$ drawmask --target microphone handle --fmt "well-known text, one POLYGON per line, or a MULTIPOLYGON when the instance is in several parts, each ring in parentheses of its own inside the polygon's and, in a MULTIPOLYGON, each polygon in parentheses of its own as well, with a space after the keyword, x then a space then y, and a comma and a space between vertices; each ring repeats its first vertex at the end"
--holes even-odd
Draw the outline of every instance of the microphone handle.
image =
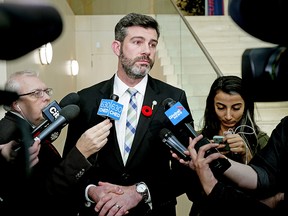
POLYGON ((186 128, 188 129, 193 136, 193 138, 197 137, 198 135, 194 128, 190 125, 192 124, 186 123, 185 124, 186 128))
POLYGON ((59 115, 59 117, 46 128, 37 136, 40 140, 41 141, 42 141, 53 132, 60 127, 63 127, 66 122, 66 120, 63 116, 59 115))
MULTIPOLYGON (((119 98, 119 96, 115 94, 112 94, 110 97, 111 100, 117 102, 118 102, 119 98)), ((106 119, 114 120, 114 119, 107 116, 106 115, 106 119)))
POLYGON ((166 141, 164 143, 173 151, 181 158, 186 161, 189 161, 190 159, 190 157, 183 152, 188 150, 187 149, 183 144, 182 145, 175 136, 170 134, 169 136, 168 134, 166 141))

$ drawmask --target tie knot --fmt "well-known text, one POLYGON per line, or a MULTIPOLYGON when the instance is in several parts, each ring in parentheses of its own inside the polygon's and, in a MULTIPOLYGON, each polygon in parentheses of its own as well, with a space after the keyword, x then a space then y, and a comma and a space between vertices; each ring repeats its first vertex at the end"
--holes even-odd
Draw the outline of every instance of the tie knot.
POLYGON ((128 88, 127 91, 131 96, 135 96, 138 91, 136 89, 132 88, 128 88))

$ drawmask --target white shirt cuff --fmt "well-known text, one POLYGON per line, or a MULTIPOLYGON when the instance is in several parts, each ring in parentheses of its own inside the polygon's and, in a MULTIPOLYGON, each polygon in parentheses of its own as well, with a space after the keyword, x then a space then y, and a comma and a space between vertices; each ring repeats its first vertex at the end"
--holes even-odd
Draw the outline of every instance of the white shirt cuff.
POLYGON ((89 184, 85 189, 85 197, 86 201, 92 203, 96 203, 94 201, 89 198, 88 191, 90 187, 95 186, 95 187, 97 186, 93 184, 89 184))
POLYGON ((150 192, 148 187, 147 185, 148 193, 148 198, 145 203, 147 203, 152 211, 152 202, 150 192))

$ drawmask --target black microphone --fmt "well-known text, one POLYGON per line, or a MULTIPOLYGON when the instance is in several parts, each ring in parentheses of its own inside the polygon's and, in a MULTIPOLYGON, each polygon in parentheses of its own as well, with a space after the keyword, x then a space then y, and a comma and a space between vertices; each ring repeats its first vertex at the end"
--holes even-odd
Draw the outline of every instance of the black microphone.
MULTIPOLYGON (((0 90, 0 105, 6 105, 8 106, 12 104, 12 102, 16 101, 19 97, 19 95, 15 92, 8 91, 4 90, 0 90)), ((1 39, 1 35, 0 37, 1 39)))
MULTIPOLYGON (((39 134, 47 127, 49 126, 51 122, 52 122, 59 116, 61 108, 62 108, 68 105, 73 104, 78 105, 79 103, 80 98, 78 94, 74 92, 70 93, 60 100, 59 104, 55 101, 49 104, 49 106, 43 109, 42 112, 43 116, 47 119, 35 128, 33 129, 32 133, 33 137, 35 137, 39 134)), ((57 139, 57 137, 53 137, 53 140, 49 140, 52 142, 56 140, 54 139, 57 139)))
POLYGON ((13 151, 17 151, 21 148, 19 147, 22 146, 24 147, 24 157, 25 173, 25 177, 29 178, 31 173, 30 162, 30 158, 29 147, 33 145, 34 141, 32 136, 31 135, 31 127, 29 123, 21 118, 20 118, 16 120, 17 124, 17 127, 20 132, 21 136, 21 140, 19 140, 19 144, 15 146, 12 146, 13 151))
POLYGON ((49 105, 45 107, 42 111, 43 116, 49 121, 49 123, 53 122, 59 115, 60 110, 64 107, 71 104, 75 104, 78 105, 80 98, 78 94, 73 92, 65 96, 58 104, 55 100, 50 103, 49 105))
POLYGON ((197 132, 194 129, 192 125, 192 120, 191 122, 189 117, 188 119, 189 114, 188 112, 180 102, 177 102, 171 98, 166 98, 162 103, 164 107, 165 111, 165 114, 173 125, 175 129, 173 130, 178 134, 180 135, 188 132, 188 136, 190 137, 190 136, 194 137, 198 136, 197 132))
POLYGON ((66 106, 62 109, 61 109, 59 117, 46 128, 40 133, 37 137, 42 141, 49 136, 54 136, 53 133, 54 132, 56 131, 57 132, 64 127, 72 120, 77 117, 80 112, 80 108, 76 105, 75 104, 71 104, 66 106))
MULTIPOLYGON (((178 129, 188 131, 192 138, 194 138, 198 136, 198 134, 189 122, 184 122, 186 118, 189 114, 181 104, 180 102, 177 102, 170 98, 168 98, 163 101, 164 109, 166 110, 165 114, 170 120, 173 123, 174 127, 178 125, 178 129)), ((229 161, 227 159, 223 158, 219 158, 215 160, 214 160, 210 163, 210 167, 214 174, 216 175, 221 174, 227 170, 231 165, 229 161)), ((204 137, 196 143, 195 148, 197 152, 201 146, 211 143, 209 139, 205 137, 204 137)), ((207 149, 205 157, 213 153, 219 153, 218 149, 216 148, 212 148, 208 150, 207 149)))
POLYGON ((119 98, 119 96, 115 94, 112 94, 110 97, 111 100, 118 102, 119 98))
POLYGON ((33 4, 21 3, 0 3, 0 45, 1 49, 0 54, 0 59, 5 60, 12 60, 21 57, 29 52, 34 50, 42 45, 53 41, 60 36, 61 32, 62 34, 63 24, 62 19, 57 9, 51 6, 47 5, 42 5, 34 3, 33 4))
POLYGON ((189 156, 184 153, 184 151, 187 151, 187 149, 175 136, 171 131, 165 128, 164 128, 160 131, 159 135, 163 142, 174 152, 181 158, 187 161, 190 160, 189 156))
POLYGON ((229 0, 228 8, 228 12, 233 21, 241 28, 248 33, 253 36, 263 41, 271 43, 278 44, 286 46, 288 45, 288 33, 285 28, 287 24, 288 14, 287 12, 288 2, 287 0, 279 0, 273 1, 273 3, 269 0, 229 0))
POLYGON ((53 101, 44 108, 42 109, 42 113, 46 120, 48 120, 49 123, 54 121, 59 115, 59 113, 61 109, 60 105, 54 100, 55 101, 53 101))
POLYGON ((72 92, 68 94, 64 97, 63 97, 59 103, 59 106, 63 108, 64 107, 68 105, 73 104, 78 105, 80 100, 80 98, 78 94, 74 92, 72 92))

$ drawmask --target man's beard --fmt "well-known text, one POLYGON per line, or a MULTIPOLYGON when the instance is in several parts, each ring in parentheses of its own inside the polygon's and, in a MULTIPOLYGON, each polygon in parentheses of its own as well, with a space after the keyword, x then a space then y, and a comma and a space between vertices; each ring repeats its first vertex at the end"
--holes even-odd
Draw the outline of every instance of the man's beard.
POLYGON ((121 49, 120 57, 120 61, 124 70, 129 78, 136 79, 141 79, 147 75, 152 68, 154 63, 150 58, 146 56, 138 57, 134 59, 129 59, 125 57, 122 50, 121 49), (137 61, 141 61, 142 60, 148 60, 149 64, 150 65, 142 65, 138 66, 135 64, 137 61))

